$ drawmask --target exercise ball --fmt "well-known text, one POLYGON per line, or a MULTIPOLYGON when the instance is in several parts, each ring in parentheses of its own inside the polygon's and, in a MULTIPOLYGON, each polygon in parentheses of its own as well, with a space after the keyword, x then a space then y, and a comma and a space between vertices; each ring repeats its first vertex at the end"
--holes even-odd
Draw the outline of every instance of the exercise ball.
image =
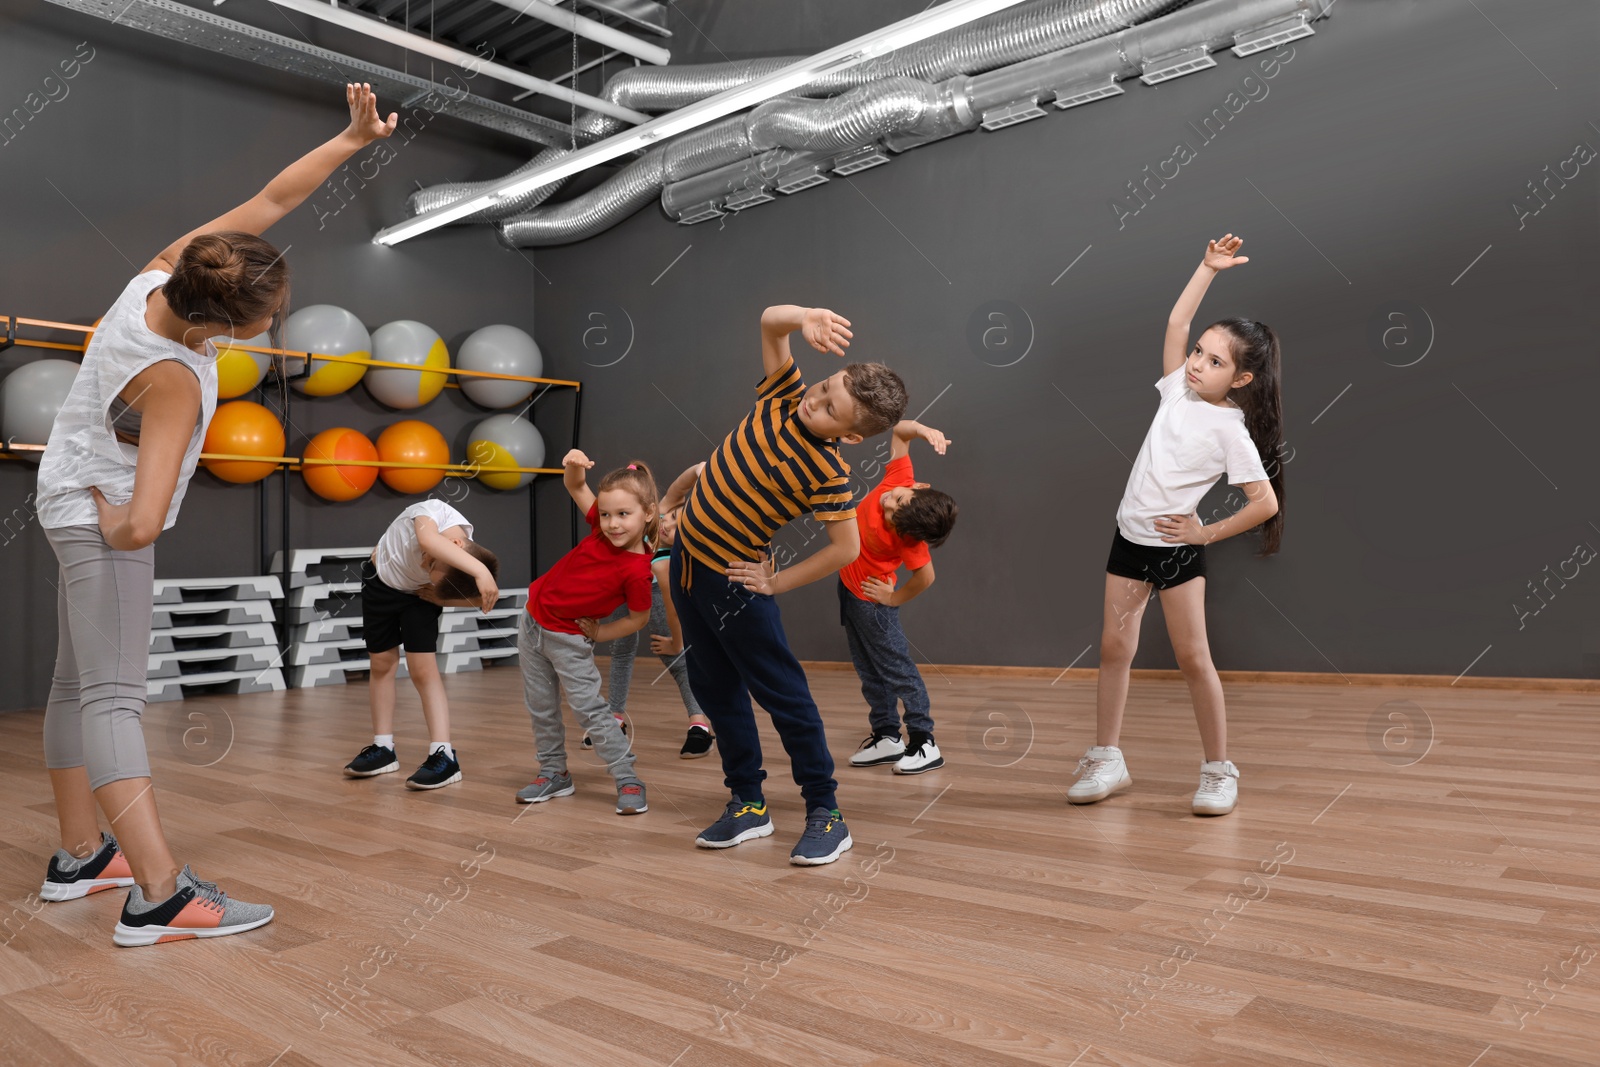
MULTIPOLYGON (((286 441, 283 426, 273 412, 261 405, 250 401, 236 400, 218 406, 205 436, 202 448, 203 453, 273 457, 283 457, 286 441)), ((202 459, 201 464, 218 478, 231 483, 246 484, 260 481, 278 469, 279 463, 202 459)))
MULTIPOLYGON (((302 473, 308 487, 319 496, 327 500, 338 502, 356 499, 372 487, 377 477, 378 467, 320 463, 302 465, 302 473)), ((323 431, 309 441, 302 456, 306 460, 362 461, 377 461, 378 453, 372 442, 356 430, 340 427, 323 431)))
MULTIPOLYGON (((449 464, 449 447, 443 435, 432 425, 416 420, 404 420, 388 427, 377 437, 376 448, 379 459, 386 462, 449 464)), ((434 488, 444 477, 445 471, 435 470, 379 467, 379 476, 389 488, 404 494, 423 494, 434 488)))
MULTIPOLYGON (((351 312, 333 305, 312 305, 296 311, 288 317, 284 331, 284 349, 327 355, 351 356, 366 359, 371 357, 372 341, 369 332, 351 312)), ((300 392, 313 396, 328 396, 345 392, 361 380, 368 368, 364 365, 312 360, 310 377, 293 379, 291 384, 300 392)), ((294 360, 289 369, 293 372, 300 364, 294 360)))
POLYGON ((44 359, 24 364, 0 381, 0 434, 8 444, 46 444, 55 419, 71 389, 80 365, 70 360, 44 359))
MULTIPOLYGON (((490 325, 475 331, 459 347, 456 362, 460 369, 525 377, 542 376, 542 355, 534 339, 524 331, 511 325, 490 325)), ((507 381, 460 376, 461 391, 476 404, 490 408, 505 408, 523 403, 534 392, 534 383, 507 381)))
POLYGON ((260 347, 272 347, 269 334, 263 333, 253 337, 242 339, 224 338, 217 342, 218 357, 216 362, 219 399, 230 399, 247 394, 260 384, 271 365, 271 356, 234 347, 229 343, 260 347))
MULTIPOLYGON (((473 428, 468 443, 468 463, 480 467, 540 467, 544 462, 545 446, 539 431, 527 420, 516 415, 502 414, 484 419, 473 428)), ((534 479, 532 474, 483 470, 475 476, 492 489, 507 490, 522 488, 534 479)))
MULTIPOLYGON (((449 368, 449 354, 441 335, 422 323, 411 320, 399 320, 380 327, 372 336, 372 351, 374 360, 407 364, 423 368, 449 368)), ((365 383, 372 396, 381 403, 395 409, 411 409, 421 407, 435 398, 445 385, 446 374, 376 367, 366 376, 365 383)))

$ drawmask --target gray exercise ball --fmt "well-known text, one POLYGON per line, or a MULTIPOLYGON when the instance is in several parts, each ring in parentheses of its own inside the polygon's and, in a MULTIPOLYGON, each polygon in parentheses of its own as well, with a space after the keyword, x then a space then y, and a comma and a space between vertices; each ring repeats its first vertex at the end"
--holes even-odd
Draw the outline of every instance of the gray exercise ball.
MULTIPOLYGON (((462 344, 457 354, 457 366, 462 369, 524 377, 540 377, 543 371, 541 351, 532 337, 521 329, 508 325, 490 325, 475 331, 462 344)), ((462 392, 476 404, 489 408, 504 408, 522 404, 533 393, 535 385, 531 383, 459 376, 462 392)))
POLYGON ((72 386, 79 369, 79 363, 58 359, 43 359, 20 366, 0 382, 0 434, 8 444, 46 444, 54 422, 72 386))
MULTIPOLYGON (((365 359, 371 358, 372 337, 354 313, 334 305, 310 305, 296 311, 288 317, 284 329, 284 348, 291 351, 304 351, 322 355, 350 356, 365 359)), ((330 396, 345 392, 361 380, 367 369, 365 365, 312 360, 310 376, 292 379, 291 383, 298 392, 313 396, 330 396)), ((303 368, 300 359, 289 359, 288 372, 296 373, 303 368)))
MULTIPOLYGON (((446 345, 438 333, 424 324, 413 320, 398 320, 379 327, 372 335, 372 356, 375 361, 405 364, 422 368, 449 369, 450 359, 446 345)), ((381 403, 394 409, 412 409, 420 407, 434 399, 445 386, 448 376, 443 374, 375 366, 366 374, 365 383, 370 394, 381 403)))

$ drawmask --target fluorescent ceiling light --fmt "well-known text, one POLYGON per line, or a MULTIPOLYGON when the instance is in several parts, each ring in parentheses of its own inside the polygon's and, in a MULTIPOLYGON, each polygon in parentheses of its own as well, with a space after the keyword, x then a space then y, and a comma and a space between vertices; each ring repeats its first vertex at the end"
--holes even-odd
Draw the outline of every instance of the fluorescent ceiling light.
POLYGON ((832 73, 854 67, 882 55, 1016 5, 1024 0, 952 0, 939 6, 793 64, 781 70, 661 116, 625 132, 583 148, 549 164, 520 175, 506 177, 487 190, 418 215, 378 232, 373 241, 389 247, 589 168, 783 94, 832 73))
POLYGON ((369 18, 332 5, 311 0, 270 0, 276 5, 305 14, 452 64, 473 72, 554 97, 575 105, 593 109, 631 123, 640 123, 649 120, 647 115, 499 64, 489 62, 474 54, 431 40, 374 18, 369 18))
POLYGON ((586 38, 654 64, 667 64, 672 54, 666 48, 648 43, 598 22, 556 6, 553 0, 493 0, 498 4, 524 15, 546 22, 586 38))

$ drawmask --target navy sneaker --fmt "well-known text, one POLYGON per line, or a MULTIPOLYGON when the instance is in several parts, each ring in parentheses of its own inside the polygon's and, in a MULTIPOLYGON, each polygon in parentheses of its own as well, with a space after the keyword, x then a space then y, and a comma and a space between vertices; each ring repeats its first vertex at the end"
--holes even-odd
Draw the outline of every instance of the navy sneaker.
POLYGON ((373 744, 366 746, 344 769, 344 774, 348 777, 359 778, 372 777, 382 774, 397 771, 399 767, 394 748, 373 744))
POLYGON ((722 816, 695 839, 699 847, 719 849, 732 847, 745 841, 767 836, 773 833, 774 828, 764 801, 746 802, 735 795, 727 805, 722 816))
POLYGON ((415 790, 431 790, 461 781, 463 777, 458 759, 444 749, 433 751, 413 774, 406 781, 406 787, 415 790))
POLYGON ((824 865, 834 862, 854 844, 840 813, 819 807, 808 813, 805 831, 790 853, 790 864, 807 866, 824 865))

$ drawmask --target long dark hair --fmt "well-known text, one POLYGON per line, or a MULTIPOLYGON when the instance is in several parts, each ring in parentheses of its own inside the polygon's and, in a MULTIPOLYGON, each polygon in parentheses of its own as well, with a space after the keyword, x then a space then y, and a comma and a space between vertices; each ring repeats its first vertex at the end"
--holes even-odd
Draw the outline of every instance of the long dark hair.
POLYGON ((1285 494, 1283 474, 1284 433, 1281 397, 1281 353, 1278 337, 1270 327, 1258 321, 1241 318, 1229 318, 1213 323, 1211 327, 1229 334, 1236 375, 1249 372, 1253 379, 1244 386, 1229 390, 1228 397, 1242 409, 1247 429, 1257 449, 1278 503, 1278 510, 1262 527, 1261 556, 1273 555, 1280 549, 1285 515, 1285 494))
POLYGON ((274 318, 269 330, 272 346, 281 348, 281 318, 289 298, 289 271, 280 251, 257 235, 235 231, 198 234, 181 251, 173 273, 163 286, 163 293, 173 312, 193 325, 245 326, 270 315, 274 318))

